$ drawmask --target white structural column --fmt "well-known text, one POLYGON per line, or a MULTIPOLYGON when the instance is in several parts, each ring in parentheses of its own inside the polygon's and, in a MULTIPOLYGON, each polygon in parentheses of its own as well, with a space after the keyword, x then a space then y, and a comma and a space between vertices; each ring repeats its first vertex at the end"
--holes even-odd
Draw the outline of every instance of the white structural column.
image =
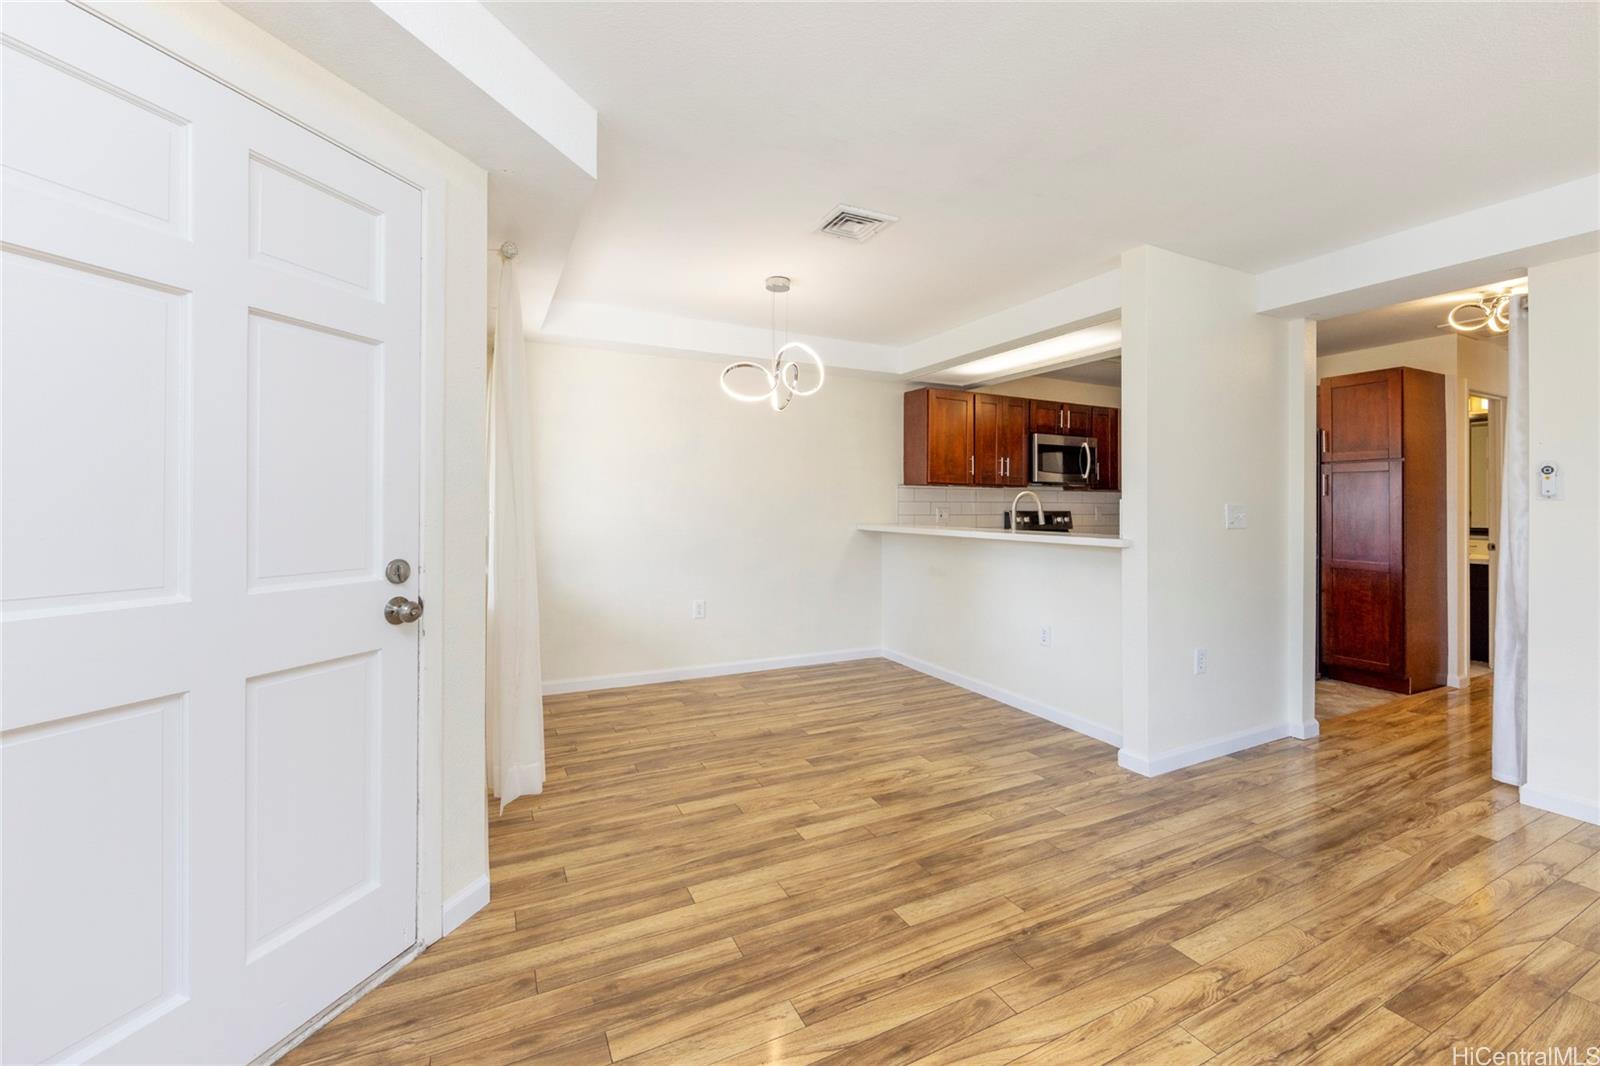
MULTIPOLYGON (((1281 413, 1290 387, 1284 322, 1256 314, 1254 277, 1152 247, 1140 247, 1123 256, 1123 536, 1131 545, 1123 554, 1123 767, 1148 775, 1165 772, 1291 734, 1285 700, 1289 642, 1285 630, 1290 514, 1287 463, 1304 463, 1303 443, 1289 438, 1289 422, 1281 413), (1244 528, 1225 529, 1225 504, 1244 510, 1244 528)), ((1303 535, 1303 512, 1296 510, 1295 535, 1303 535)))
POLYGON ((1528 653, 1528 776, 1520 796, 1525 804, 1600 823, 1600 532, 1600 426, 1594 415, 1600 396, 1600 255, 1592 254, 1534 267, 1529 272, 1529 419, 1533 487, 1529 510, 1528 653), (1555 499, 1540 496, 1538 469, 1547 462, 1557 466, 1561 490, 1555 499))

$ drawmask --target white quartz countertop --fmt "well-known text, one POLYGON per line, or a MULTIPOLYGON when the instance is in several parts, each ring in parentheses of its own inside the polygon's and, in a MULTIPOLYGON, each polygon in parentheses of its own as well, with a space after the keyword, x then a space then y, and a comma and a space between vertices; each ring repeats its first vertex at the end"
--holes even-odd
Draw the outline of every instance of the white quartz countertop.
POLYGON ((890 524, 864 524, 857 527, 862 532, 998 541, 1036 545, 1071 546, 1110 549, 1121 549, 1129 547, 1129 542, 1119 537, 1088 534, 1018 533, 1005 530, 979 529, 942 526, 917 526, 890 524))

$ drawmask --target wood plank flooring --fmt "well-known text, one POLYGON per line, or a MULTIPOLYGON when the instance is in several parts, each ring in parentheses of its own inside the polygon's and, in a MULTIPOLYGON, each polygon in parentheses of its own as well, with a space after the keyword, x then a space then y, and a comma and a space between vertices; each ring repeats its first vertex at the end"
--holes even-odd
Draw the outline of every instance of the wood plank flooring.
POLYGON ((492 904, 290 1054, 286 1063, 818 1064, 1449 1063, 1452 1046, 1517 1047, 1600 1043, 1600 828, 1525 807, 1488 777, 1490 681, 1408 698, 1324 722, 1318 741, 1287 740, 1152 780, 1119 770, 1112 748, 898 666, 879 660, 554 698, 547 702, 549 786, 491 819, 492 904))

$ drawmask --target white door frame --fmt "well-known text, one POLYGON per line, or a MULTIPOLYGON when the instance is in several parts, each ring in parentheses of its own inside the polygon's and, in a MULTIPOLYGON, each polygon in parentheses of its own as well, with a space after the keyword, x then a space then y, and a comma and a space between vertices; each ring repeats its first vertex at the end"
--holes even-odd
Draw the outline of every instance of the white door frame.
MULTIPOLYGON (((217 37, 196 33, 194 26, 160 10, 163 5, 108 3, 101 0, 71 0, 74 4, 184 64, 418 189, 422 195, 423 235, 423 298, 421 312, 421 554, 416 571, 423 602, 443 603, 444 492, 446 211, 447 184, 444 175, 423 163, 393 139, 353 119, 346 108, 281 77, 268 60, 252 57, 217 37)), ((436 610, 419 621, 417 923, 418 946, 426 946, 442 936, 443 744, 443 635, 436 610)), ((313 1026, 333 1015, 331 1011, 313 1021, 313 1026)))
MULTIPOLYGON (((1487 429, 1487 477, 1486 490, 1489 508, 1488 540, 1493 547, 1489 556, 1489 577, 1488 600, 1489 621, 1488 662, 1492 670, 1495 656, 1495 626, 1498 591, 1498 546, 1501 538, 1500 515, 1503 487, 1503 464, 1506 397, 1496 393, 1472 386, 1469 380, 1466 385, 1469 402, 1474 397, 1489 401, 1487 429)), ((1470 419, 1468 426, 1469 439, 1465 447, 1468 502, 1466 509, 1466 528, 1463 543, 1469 543, 1471 535, 1470 500, 1470 419)), ((1467 646, 1464 669, 1471 676, 1470 633, 1464 642, 1467 646)), ((1468 586, 1470 590, 1470 557, 1467 562, 1468 586)), ((1467 614, 1470 620, 1470 601, 1467 614)))

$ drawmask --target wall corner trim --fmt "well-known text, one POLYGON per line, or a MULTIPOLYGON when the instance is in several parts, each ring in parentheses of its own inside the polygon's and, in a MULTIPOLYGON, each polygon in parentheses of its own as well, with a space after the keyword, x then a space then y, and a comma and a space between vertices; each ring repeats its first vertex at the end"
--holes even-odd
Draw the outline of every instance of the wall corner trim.
POLYGON ((488 904, 490 897, 490 881, 489 876, 486 872, 448 898, 443 905, 442 935, 447 936, 488 904))
POLYGON ((1320 723, 1315 718, 1308 720, 1291 721, 1288 726, 1288 735, 1297 739, 1304 740, 1314 739, 1320 735, 1320 723))
POLYGON ((1543 790, 1524 784, 1519 790, 1519 800, 1523 805, 1551 812, 1600 826, 1600 802, 1543 790))

